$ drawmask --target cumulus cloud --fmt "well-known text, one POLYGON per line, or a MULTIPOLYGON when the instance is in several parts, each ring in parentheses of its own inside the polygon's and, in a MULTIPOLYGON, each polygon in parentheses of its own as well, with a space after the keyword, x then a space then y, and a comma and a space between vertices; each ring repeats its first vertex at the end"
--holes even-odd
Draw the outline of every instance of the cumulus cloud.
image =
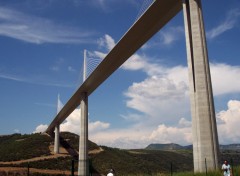
POLYGON ((231 93, 236 93, 240 91, 240 80, 239 80, 237 75, 240 75, 240 66, 233 66, 221 63, 210 64, 212 80, 213 85, 214 95, 221 95, 231 93))
MULTIPOLYGON (((66 118, 65 122, 62 123, 60 127, 61 129, 61 131, 68 131, 77 134, 79 134, 80 130, 80 115, 81 111, 80 109, 76 109, 67 117, 69 118, 66 118)), ((95 132, 106 129, 110 127, 110 124, 105 122, 98 121, 92 122, 89 119, 88 125, 89 123, 88 131, 89 129, 89 134, 95 133, 95 132)))
MULTIPOLYGON (((191 121, 181 117, 176 125, 167 125, 163 123, 159 123, 158 127, 149 128, 149 126, 142 126, 134 125, 130 127, 122 129, 109 129, 102 131, 100 131, 91 136, 92 140, 101 145, 105 145, 113 147, 128 148, 143 148, 152 143, 170 143, 174 142, 183 145, 188 145, 192 143, 192 134, 191 121)), ((220 144, 239 143, 240 137, 238 130, 238 125, 240 122, 240 100, 229 100, 227 110, 224 110, 217 113, 216 116, 218 122, 218 132, 219 140, 220 144)))
POLYGON ((107 48, 108 52, 109 51, 115 46, 115 41, 114 40, 110 35, 106 34, 104 34, 106 35, 98 40, 98 45, 101 47, 107 48))
POLYGON ((188 89, 185 83, 181 82, 179 83, 175 83, 170 79, 159 76, 150 77, 139 83, 134 83, 130 86, 125 94, 128 98, 127 103, 127 107, 129 107, 144 113, 151 117, 157 118, 164 119, 169 122, 172 122, 176 120, 176 117, 179 118, 179 114, 184 115, 185 110, 183 109, 186 105, 188 100, 186 96, 188 89), (174 107, 175 111, 170 110, 174 107))
POLYGON ((148 57, 144 55, 134 54, 121 66, 122 69, 134 71, 141 71, 145 72, 149 76, 163 73, 165 70, 165 68, 160 65, 155 63, 151 63, 148 61, 148 57))
MULTIPOLYGON (((163 123, 158 123, 159 125, 150 127, 146 123, 142 124, 135 124, 129 127, 116 129, 110 128, 110 124, 108 123, 98 121, 94 122, 89 122, 89 138, 94 142, 100 145, 104 145, 113 147, 124 148, 143 148, 152 143, 170 143, 174 142, 183 145, 188 145, 192 143, 192 136, 191 121, 181 117, 177 124, 171 125, 167 125, 163 123)), ((240 100, 230 100, 228 103, 228 109, 221 111, 216 114, 218 123, 218 130, 219 140, 221 144, 227 143, 238 143, 240 139, 240 136, 238 132, 238 125, 240 122, 240 100)), ((80 127, 80 119, 79 115, 80 111, 79 108, 72 113, 60 127, 61 131, 69 131, 79 135, 80 127)), ((43 132, 47 129, 47 125, 40 124, 33 133, 43 132)))
POLYGON ((173 123, 182 116, 185 116, 188 111, 189 113, 189 108, 186 108, 189 102, 188 97, 188 79, 187 68, 183 66, 178 66, 171 68, 165 67, 157 63, 151 62, 148 61, 147 56, 142 56, 135 53, 130 59, 123 64, 122 68, 124 69, 133 71, 138 70, 145 72, 147 76, 143 81, 139 82, 135 82, 123 93, 127 98, 126 103, 127 107, 131 108, 143 113, 147 116, 152 118, 159 119, 158 123, 162 122, 173 123), (175 111, 171 111, 174 106, 175 111))
MULTIPOLYGON (((164 119, 168 119, 168 122, 173 121, 182 116, 186 117, 187 113, 189 113, 189 88, 188 70, 187 66, 183 66, 167 67, 161 65, 157 63, 153 63, 148 61, 146 56, 135 54, 128 61, 123 64, 122 68, 130 71, 140 70, 146 73, 146 78, 142 81, 138 82, 134 82, 127 90, 124 94, 127 98, 126 105, 130 108, 134 109, 149 115, 151 117, 163 117, 164 119), (172 120, 165 117, 174 117, 172 120), (175 111, 170 110, 174 107, 175 111)), ((237 77, 240 73, 240 66, 233 66, 221 63, 210 64, 212 78, 213 90, 215 96, 239 92, 240 88, 240 81, 237 77)))
MULTIPOLYGON (((163 143, 171 142, 189 143, 191 142, 191 122, 189 118, 190 110, 189 100, 188 79, 188 68, 184 66, 167 67, 154 63, 148 61, 146 56, 142 56, 136 54, 121 67, 124 69, 133 71, 140 70, 146 73, 146 78, 142 81, 133 83, 123 94, 127 97, 126 106, 143 113, 145 115, 137 115, 130 114, 129 117, 124 116, 124 119, 131 119, 135 120, 140 119, 138 123, 143 128, 150 125, 158 125, 152 132, 147 141, 163 143), (178 125, 173 122, 179 121, 178 125), (186 118, 179 118, 184 117, 186 118)), ((210 64, 212 77, 213 91, 215 96, 234 93, 238 93, 240 89, 240 83, 238 78, 236 75, 240 74, 240 66, 233 66, 221 63, 210 64)), ((229 141, 233 142, 237 135, 230 137, 229 141)), ((217 122, 221 121, 223 126, 223 120, 217 118, 217 122)), ((226 127, 225 128, 232 129, 230 126, 226 127)), ((224 128, 219 131, 222 135, 222 131, 224 128)))
POLYGON ((99 132, 91 136, 91 139, 97 143, 97 144, 102 145, 120 148, 142 148, 149 144, 149 142, 148 138, 149 132, 146 128, 140 129, 132 127, 131 128, 117 129, 111 129, 99 132))
POLYGON ((240 101, 238 100, 231 100, 228 102, 227 109, 228 110, 219 111, 221 112, 217 113, 217 118, 220 123, 219 122, 218 127, 219 139, 220 143, 227 143, 225 144, 232 143, 239 143, 240 139, 239 127, 240 121, 240 101))
POLYGON ((43 125, 45 124, 40 124, 40 125, 36 127, 35 131, 32 133, 40 133, 45 132, 48 127, 48 125, 47 124, 43 125))
MULTIPOLYGON (((180 125, 180 121, 179 120, 179 125, 174 127, 172 126, 167 126, 163 124, 161 124, 156 127, 152 128, 135 125, 132 126, 128 128, 122 129, 111 129, 99 132, 92 136, 92 140, 101 145, 105 145, 113 147, 128 148, 144 148, 148 145, 152 143, 166 143, 175 142, 183 145, 190 144, 191 144, 191 124, 189 127, 190 122, 185 119, 184 118, 184 121, 188 123, 188 125, 184 126, 180 125)), ((183 120, 182 118, 181 121, 183 121, 183 120)))
POLYGON ((225 32, 230 30, 235 27, 238 23, 240 15, 240 9, 236 8, 238 9, 233 9, 228 12, 226 16, 224 21, 216 27, 211 30, 207 32, 207 37, 211 39, 213 39, 225 32))
POLYGON ((150 141, 153 143, 176 143, 184 145, 193 143, 192 142, 192 132, 191 127, 187 127, 183 128, 171 126, 167 126, 163 124, 160 124, 157 129, 153 131, 151 135, 150 136, 150 141))

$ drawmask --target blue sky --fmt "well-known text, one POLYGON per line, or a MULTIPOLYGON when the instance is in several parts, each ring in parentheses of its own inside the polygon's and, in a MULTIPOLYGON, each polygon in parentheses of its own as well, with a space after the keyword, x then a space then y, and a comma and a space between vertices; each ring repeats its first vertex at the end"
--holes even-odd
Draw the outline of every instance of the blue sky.
MULTIPOLYGON (((16 132, 26 134, 43 131, 56 115, 57 109, 57 98, 59 93, 62 104, 65 104, 80 85, 82 80, 82 72, 83 52, 86 48, 90 71, 94 68, 114 46, 140 15, 143 9, 151 0, 60 0, 20 0, 2 1, 0 3, 0 62, 0 134, 11 134, 16 132)), ((99 144, 123 148, 142 148, 151 143, 167 143, 172 142, 186 145, 191 143, 191 120, 189 100, 188 79, 183 15, 181 11, 177 16, 152 38, 140 49, 110 77, 89 97, 89 139, 99 144)), ((218 128, 219 140, 221 144, 240 143, 240 134, 237 127, 240 122, 240 61, 239 57, 240 35, 240 2, 236 0, 221 1, 217 0, 202 0, 203 12, 207 39, 208 51, 212 77, 215 107, 218 128)), ((61 126, 62 130, 79 133, 80 110, 76 109, 61 126)))

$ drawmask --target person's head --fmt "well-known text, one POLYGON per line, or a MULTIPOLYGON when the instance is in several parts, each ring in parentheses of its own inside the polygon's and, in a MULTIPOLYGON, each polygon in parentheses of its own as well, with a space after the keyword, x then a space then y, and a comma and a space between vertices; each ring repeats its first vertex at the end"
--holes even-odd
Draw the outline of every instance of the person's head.
POLYGON ((228 161, 225 160, 224 163, 226 165, 228 165, 228 161))
POLYGON ((114 169, 110 169, 109 172, 110 173, 114 173, 114 169))

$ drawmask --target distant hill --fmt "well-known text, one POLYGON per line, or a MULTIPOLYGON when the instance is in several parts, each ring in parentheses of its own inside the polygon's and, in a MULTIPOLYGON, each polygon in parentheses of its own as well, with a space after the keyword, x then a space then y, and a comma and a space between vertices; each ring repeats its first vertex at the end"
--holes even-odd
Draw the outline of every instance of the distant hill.
POLYGON ((182 146, 178 144, 172 143, 168 143, 170 144, 152 144, 148 145, 145 149, 150 150, 181 150, 188 149, 192 149, 192 146, 182 146))
MULTIPOLYGON (((148 145, 145 149, 150 150, 170 150, 168 151, 175 150, 192 150, 193 148, 193 146, 191 145, 184 146, 177 144, 173 143, 169 143, 167 144, 152 144, 148 145)), ((240 144, 229 144, 227 145, 219 145, 219 149, 222 150, 227 150, 240 151, 240 144)))
POLYGON ((227 145, 221 145, 219 146, 220 150, 233 150, 240 151, 240 144, 229 144, 227 145))

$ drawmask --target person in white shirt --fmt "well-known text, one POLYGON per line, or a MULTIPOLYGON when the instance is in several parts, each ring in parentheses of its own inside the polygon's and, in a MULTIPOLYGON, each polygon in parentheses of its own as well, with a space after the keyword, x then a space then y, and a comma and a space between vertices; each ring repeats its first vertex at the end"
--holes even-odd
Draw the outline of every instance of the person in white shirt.
POLYGON ((114 176, 115 171, 113 170, 115 169, 110 169, 109 174, 108 172, 107 176, 114 176))
POLYGON ((231 166, 227 163, 229 162, 225 161, 224 162, 222 166, 223 176, 231 176, 231 166))

